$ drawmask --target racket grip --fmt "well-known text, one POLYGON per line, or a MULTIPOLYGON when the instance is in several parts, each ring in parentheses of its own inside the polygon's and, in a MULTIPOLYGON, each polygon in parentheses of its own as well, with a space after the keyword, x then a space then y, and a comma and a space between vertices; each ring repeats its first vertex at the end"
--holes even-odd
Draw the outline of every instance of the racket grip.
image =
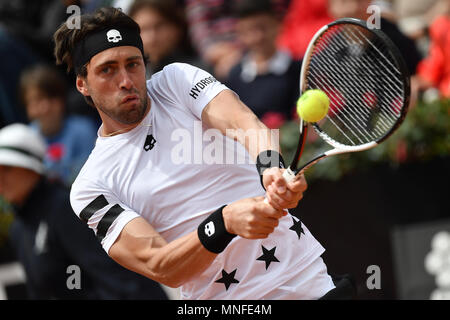
POLYGON ((294 180, 295 176, 296 176, 294 172, 289 168, 291 167, 289 167, 284 171, 283 176, 283 177, 287 183, 292 182, 290 181, 294 180))

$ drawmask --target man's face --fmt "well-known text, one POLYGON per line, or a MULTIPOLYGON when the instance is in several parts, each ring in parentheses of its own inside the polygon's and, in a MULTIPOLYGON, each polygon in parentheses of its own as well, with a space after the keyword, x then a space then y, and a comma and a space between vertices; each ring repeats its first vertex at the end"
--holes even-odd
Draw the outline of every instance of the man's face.
POLYGON ((10 203, 15 204, 21 204, 26 198, 30 189, 30 182, 31 178, 37 176, 37 174, 27 169, 16 167, 0 165, 0 195, 6 200, 10 203))
POLYGON ((240 19, 238 21, 236 27, 237 36, 242 44, 251 51, 259 53, 271 52, 276 46, 276 40, 279 29, 279 24, 276 18, 268 14, 261 13, 259 14, 240 19))
POLYGON ((149 55, 151 62, 157 62, 159 61, 174 50, 180 40, 181 32, 177 26, 166 19, 157 11, 150 8, 144 8, 136 13, 132 18, 139 24, 141 31, 141 36, 143 43, 145 53, 149 55))
POLYGON ((144 61, 141 52, 138 48, 131 46, 122 46, 108 49, 93 56, 87 66, 87 78, 77 77, 77 88, 83 95, 91 97, 104 123, 112 120, 121 124, 129 125, 139 123, 143 118, 147 110, 148 102, 148 98, 146 89, 145 68, 144 61))
POLYGON ((64 99, 55 97, 52 98, 48 97, 36 87, 31 87, 26 90, 24 98, 26 108, 27 116, 30 121, 39 121, 40 128, 45 135, 55 134, 59 130, 64 111, 64 99))

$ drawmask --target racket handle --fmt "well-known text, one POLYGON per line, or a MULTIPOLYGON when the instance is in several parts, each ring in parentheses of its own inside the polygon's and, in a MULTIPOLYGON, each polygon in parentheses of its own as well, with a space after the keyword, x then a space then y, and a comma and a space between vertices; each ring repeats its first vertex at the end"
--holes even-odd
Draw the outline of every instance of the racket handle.
POLYGON ((283 175, 283 177, 287 183, 291 182, 296 176, 296 175, 290 168, 289 166, 284 172, 283 175))

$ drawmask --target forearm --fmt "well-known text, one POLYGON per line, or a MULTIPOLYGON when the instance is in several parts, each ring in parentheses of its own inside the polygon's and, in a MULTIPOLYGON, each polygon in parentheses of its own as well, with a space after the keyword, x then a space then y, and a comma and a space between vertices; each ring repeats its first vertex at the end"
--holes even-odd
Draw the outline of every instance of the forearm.
POLYGON ((269 150, 275 150, 279 152, 279 139, 278 130, 272 130, 268 128, 252 113, 251 114, 247 114, 236 119, 236 125, 241 129, 227 130, 226 134, 228 137, 236 140, 242 144, 247 150, 255 161, 257 157, 262 151, 269 150))
POLYGON ((149 277, 154 279, 171 287, 178 287, 201 273, 209 267, 217 255, 205 249, 200 242, 197 236, 197 232, 195 231, 183 237, 173 241, 162 247, 157 249, 150 250, 146 262, 147 269, 149 273, 149 277))
POLYGON ((279 134, 278 130, 272 130, 266 127, 250 109, 230 90, 225 90, 212 100, 209 105, 205 108, 201 119, 210 127, 218 129, 225 135, 241 143, 255 160, 260 152, 266 150, 275 150, 279 152, 279 134))
POLYGON ((241 199, 217 210, 210 215, 199 225, 198 229, 191 232, 175 240, 168 242, 148 223, 141 217, 134 219, 127 223, 114 243, 109 250, 110 257, 120 264, 129 269, 171 287, 177 287, 196 277, 206 270, 214 260, 218 253, 222 252, 235 236, 239 236, 249 239, 258 239, 267 238, 278 224, 278 219, 285 215, 285 211, 276 209, 264 203, 264 197, 241 199))
POLYGON ((168 286, 173 287, 177 287, 188 281, 208 268, 216 256, 216 254, 210 252, 203 247, 198 238, 196 230, 190 233, 169 243, 162 238, 159 234, 154 231, 152 227, 139 218, 130 221, 121 233, 118 239, 109 251, 109 255, 117 262, 127 268, 168 286))

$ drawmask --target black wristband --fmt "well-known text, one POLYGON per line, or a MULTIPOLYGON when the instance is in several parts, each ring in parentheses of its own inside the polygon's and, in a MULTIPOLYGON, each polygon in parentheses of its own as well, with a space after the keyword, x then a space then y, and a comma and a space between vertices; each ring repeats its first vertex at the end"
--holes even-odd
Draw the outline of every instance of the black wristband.
POLYGON ((221 253, 232 240, 237 235, 231 234, 226 230, 222 214, 222 210, 226 206, 224 205, 213 213, 200 224, 197 230, 198 236, 200 241, 205 248, 209 251, 215 253, 221 253))
POLYGON ((256 162, 256 167, 260 177, 261 184, 265 190, 265 188, 263 182, 263 174, 264 170, 273 167, 285 168, 285 164, 284 160, 280 154, 277 151, 273 150, 265 150, 260 153, 257 157, 256 162))

